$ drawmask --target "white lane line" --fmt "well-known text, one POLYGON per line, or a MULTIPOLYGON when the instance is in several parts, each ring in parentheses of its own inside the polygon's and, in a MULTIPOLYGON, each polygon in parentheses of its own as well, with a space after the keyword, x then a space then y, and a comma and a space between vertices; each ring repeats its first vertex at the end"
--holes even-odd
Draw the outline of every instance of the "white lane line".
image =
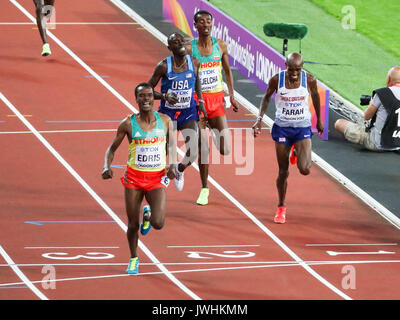
POLYGON ((40 290, 36 288, 33 284, 18 267, 19 266, 16 266, 14 262, 9 256, 0 244, 0 255, 4 258, 11 268, 23 282, 20 284, 25 284, 28 288, 32 290, 34 294, 35 294, 42 300, 48 300, 48 299, 40 290))
POLYGON ((315 247, 322 246, 320 247, 339 246, 394 246, 399 245, 396 243, 378 243, 374 244, 306 244, 306 246, 315 247))
MULTIPOLYGON (((126 233, 127 227, 122 221, 94 191, 78 174, 37 131, 21 114, 9 101, 7 104, 11 110, 15 110, 19 115, 20 120, 27 126, 29 130, 33 131, 38 138, 53 154, 90 194, 119 225, 126 233)), ((115 96, 126 106, 137 114, 137 110, 121 95, 81 59, 60 40, 52 33, 48 30, 48 36, 54 41, 76 61, 115 96)), ((176 285, 193 299, 197 300, 201 300, 201 298, 189 289, 162 265, 159 261, 145 245, 142 241, 138 240, 138 247, 154 262, 159 263, 158 268, 176 285)), ((23 7, 15 0, 8 0, 13 4, 34 23, 36 19, 23 7)), ((0 93, 7 102, 8 100, 0 93)))
MULTIPOLYGON (((241 204, 210 176, 209 177, 209 181, 247 216, 274 241, 288 254, 296 261, 302 264, 303 268, 330 289, 346 300, 351 300, 351 298, 333 285, 317 273, 307 265, 301 262, 302 260, 277 237, 257 219, 241 204)), ((49 37, 51 38, 95 78, 121 101, 126 106, 137 114, 137 110, 122 96, 75 54, 67 47, 55 36, 50 32, 48 32, 49 37)), ((160 32, 132 10, 119 0, 109 0, 133 18, 164 43, 166 43, 166 36, 160 32)), ((181 289, 196 299, 201 299, 191 291, 170 273, 166 269, 166 275, 170 277, 171 280, 179 286, 183 286, 181 289)), ((15 0, 9 0, 33 22, 36 20, 15 0)), ((195 163, 193 163, 192 167, 199 171, 199 166, 195 163)), ((184 154, 183 150, 178 149, 179 153, 183 156, 184 154)), ((147 253, 155 258, 146 247, 147 253)), ((120 219, 109 209, 118 220, 120 219)), ((100 201, 103 202, 96 194, 100 201)), ((158 268, 162 268, 161 264, 158 268)))
POLYGON ((205 248, 212 247, 212 248, 231 247, 258 247, 261 245, 168 245, 167 248, 205 248))
MULTIPOLYGON (((186 273, 206 272, 215 271, 232 271, 246 269, 272 268, 289 267, 299 267, 300 265, 294 261, 290 262, 286 261, 281 261, 283 262, 269 263, 265 264, 248 266, 232 267, 209 268, 176 270, 170 272, 175 274, 186 273)), ((305 263, 316 266, 327 265, 372 264, 389 263, 400 263, 400 260, 371 260, 367 261, 307 261, 302 261, 305 263)), ((81 280, 85 280, 102 279, 122 277, 139 277, 151 275, 155 275, 164 274, 161 272, 142 272, 136 275, 121 274, 117 274, 98 276, 90 276, 70 278, 56 279, 51 281, 58 282, 81 280)), ((24 282, 15 282, 13 283, 6 283, 0 284, 0 287, 4 287, 24 284, 24 282)), ((31 284, 38 284, 48 282, 48 280, 41 280, 37 281, 32 281, 31 284)))
MULTIPOLYGON (((121 228, 125 232, 127 231, 127 227, 122 221, 112 210, 97 194, 81 177, 69 164, 48 142, 30 123, 27 119, 23 117, 16 107, 12 105, 10 101, 0 92, 0 99, 8 106, 10 110, 16 114, 21 121, 39 140, 53 155, 70 173, 86 190, 94 199, 109 215, 121 228)), ((190 290, 182 283, 171 274, 162 264, 158 264, 157 267, 174 283, 182 290, 194 299, 201 299, 190 290)), ((139 239, 138 244, 139 248, 155 263, 160 263, 159 261, 139 239)))
MULTIPOLYGON (((286 264, 290 264, 300 266, 298 262, 292 260, 288 261, 240 261, 202 262, 160 262, 160 264, 172 266, 199 265, 197 266, 206 265, 253 265, 262 264, 267 265, 286 264)), ((35 267, 46 266, 50 265, 55 267, 62 266, 76 266, 80 267, 85 266, 89 266, 93 267, 98 266, 119 266, 126 265, 126 262, 119 263, 52 263, 8 264, 0 264, 0 267, 9 267, 13 265, 20 267, 35 267)), ((301 261, 309 265, 353 264, 364 264, 387 263, 400 263, 400 260, 349 260, 345 261, 329 260, 323 261, 301 261)), ((158 263, 141 263, 140 266, 156 266, 158 263)))
POLYGON ((372 252, 341 252, 331 251, 327 251, 325 252, 331 256, 344 255, 369 255, 386 254, 394 254, 397 252, 390 252, 382 250, 378 250, 380 251, 372 252))
POLYGON ((54 247, 56 246, 52 246, 50 247, 24 247, 24 249, 29 249, 29 250, 33 249, 37 249, 41 250, 46 249, 117 249, 121 247, 115 246, 84 246, 76 247, 60 246, 54 247))

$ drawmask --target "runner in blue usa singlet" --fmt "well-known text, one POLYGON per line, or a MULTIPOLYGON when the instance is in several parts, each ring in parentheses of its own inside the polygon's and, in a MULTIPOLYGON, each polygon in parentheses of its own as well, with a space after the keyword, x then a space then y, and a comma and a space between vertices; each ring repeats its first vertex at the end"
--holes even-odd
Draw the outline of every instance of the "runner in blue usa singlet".
POLYGON ((198 75, 200 62, 196 59, 187 54, 184 37, 180 34, 174 33, 168 37, 168 48, 173 54, 162 61, 156 66, 149 82, 155 89, 161 78, 161 93, 155 92, 155 99, 161 99, 161 103, 158 112, 166 114, 173 120, 176 129, 180 130, 185 139, 186 153, 181 163, 176 166, 175 179, 175 184, 178 190, 182 190, 183 186, 183 173, 187 166, 194 162, 198 153, 198 131, 199 112, 201 112, 207 117, 204 106, 200 83, 198 75), (194 98, 194 92, 199 98, 199 105, 194 98))
POLYGON ((169 115, 173 121, 177 121, 177 129, 181 130, 186 122, 191 121, 199 121, 199 116, 197 110, 197 103, 193 96, 195 92, 196 77, 193 66, 192 60, 190 55, 186 55, 187 65, 187 70, 179 73, 173 71, 173 56, 166 57, 167 70, 166 74, 161 80, 161 94, 165 96, 168 94, 175 94, 177 98, 177 102, 173 104, 170 103, 166 100, 162 100, 159 108, 159 112, 169 115))

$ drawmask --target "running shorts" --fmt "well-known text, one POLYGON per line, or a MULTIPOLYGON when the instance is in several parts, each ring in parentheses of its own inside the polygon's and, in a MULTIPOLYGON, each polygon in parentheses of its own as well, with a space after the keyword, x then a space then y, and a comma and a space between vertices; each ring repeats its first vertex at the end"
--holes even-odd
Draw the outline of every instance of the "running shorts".
MULTIPOLYGON (((225 92, 221 91, 220 92, 210 93, 203 92, 202 95, 204 102, 204 103, 208 118, 213 118, 224 115, 226 114, 226 110, 224 98, 224 93, 225 92)), ((198 103, 198 98, 196 94, 194 94, 194 98, 198 103)))
POLYGON ((121 177, 121 182, 126 188, 135 189, 139 189, 144 191, 148 191, 159 188, 164 188, 168 187, 169 179, 166 175, 166 170, 164 169, 158 172, 144 172, 132 169, 128 165, 125 172, 124 177, 121 177))
POLYGON ((271 135, 274 141, 280 144, 291 146, 295 143, 302 140, 307 139, 311 139, 312 135, 311 127, 281 127, 275 124, 274 123, 271 131, 271 135))
POLYGON ((196 108, 197 107, 178 110, 169 108, 164 108, 160 107, 158 111, 159 112, 168 115, 174 123, 174 126, 176 121, 176 128, 177 130, 181 130, 183 126, 186 122, 193 121, 199 121, 199 115, 196 108))

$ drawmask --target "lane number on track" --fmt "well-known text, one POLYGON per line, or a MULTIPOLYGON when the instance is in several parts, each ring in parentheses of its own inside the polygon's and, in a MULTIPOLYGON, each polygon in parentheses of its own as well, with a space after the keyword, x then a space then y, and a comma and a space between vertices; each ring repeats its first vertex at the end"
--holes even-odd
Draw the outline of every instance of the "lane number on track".
POLYGON ((247 251, 223 251, 223 254, 219 253, 204 252, 196 251, 186 251, 184 252, 188 254, 188 258, 201 259, 214 259, 210 256, 226 258, 247 258, 255 256, 255 253, 247 251))
POLYGON ((69 255, 68 253, 62 252, 52 252, 50 253, 46 253, 42 254, 43 257, 48 259, 63 260, 68 260, 87 259, 94 260, 107 259, 111 259, 115 257, 114 255, 109 253, 93 252, 88 252, 84 254, 76 255, 69 255))

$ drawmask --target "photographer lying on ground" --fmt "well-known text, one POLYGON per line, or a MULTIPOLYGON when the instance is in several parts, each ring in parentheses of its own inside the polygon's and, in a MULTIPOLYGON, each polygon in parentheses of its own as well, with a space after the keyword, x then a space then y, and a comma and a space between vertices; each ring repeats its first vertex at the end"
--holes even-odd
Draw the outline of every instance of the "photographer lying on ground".
POLYGON ((369 107, 364 112, 364 119, 371 122, 367 128, 362 124, 358 124, 342 119, 338 119, 335 123, 335 129, 344 134, 345 139, 353 143, 359 144, 372 151, 383 151, 400 150, 400 65, 389 70, 386 80, 386 88, 374 90, 372 99, 369 103, 369 107))

